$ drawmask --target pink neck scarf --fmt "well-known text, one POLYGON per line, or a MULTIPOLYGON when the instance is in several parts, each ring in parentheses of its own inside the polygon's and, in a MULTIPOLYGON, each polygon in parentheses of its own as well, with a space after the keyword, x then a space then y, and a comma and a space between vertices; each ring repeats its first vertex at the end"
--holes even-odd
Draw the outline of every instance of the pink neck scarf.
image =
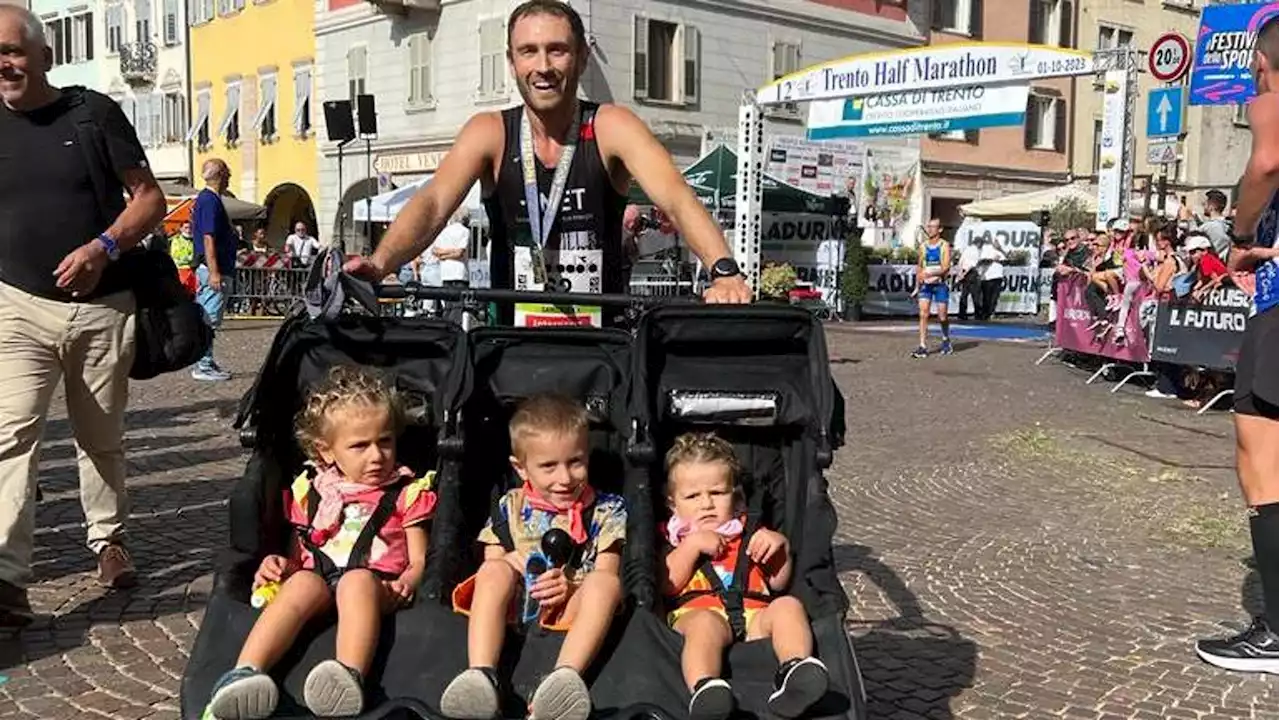
MULTIPOLYGON (((693 523, 673 515, 668 521, 665 528, 668 542, 673 547, 677 546, 693 529, 693 523)), ((713 530, 726 539, 731 540, 741 536, 744 530, 744 524, 741 518, 734 517, 713 530)))
POLYGON ((587 484, 583 486, 578 498, 567 508, 561 508, 543 498, 527 480, 523 487, 526 502, 533 508, 559 515, 568 515, 569 521, 569 534, 575 543, 581 544, 586 542, 588 538, 586 520, 583 516, 585 508, 589 507, 595 501, 595 493, 593 488, 587 484))
POLYGON ((311 525, 310 538, 315 545, 323 545, 336 533, 340 525, 342 510, 351 499, 371 489, 384 487, 404 478, 411 478, 415 475, 407 466, 401 466, 376 484, 370 484, 350 482, 335 465, 319 470, 311 483, 321 498, 311 525))

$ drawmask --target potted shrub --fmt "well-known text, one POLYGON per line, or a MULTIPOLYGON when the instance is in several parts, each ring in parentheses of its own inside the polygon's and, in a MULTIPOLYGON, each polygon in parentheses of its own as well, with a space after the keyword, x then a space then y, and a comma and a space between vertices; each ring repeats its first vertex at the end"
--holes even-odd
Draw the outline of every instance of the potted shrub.
POLYGON ((767 263, 761 273, 761 281, 760 290, 762 298, 775 301, 789 302, 789 294, 797 285, 798 276, 795 269, 787 263, 767 263))
POLYGON ((847 319, 857 321, 861 319, 861 306, 867 295, 869 280, 868 266, 871 260, 872 252, 862 244, 856 234, 852 234, 846 239, 845 248, 844 271, 841 277, 841 291, 845 304, 845 314, 847 319))

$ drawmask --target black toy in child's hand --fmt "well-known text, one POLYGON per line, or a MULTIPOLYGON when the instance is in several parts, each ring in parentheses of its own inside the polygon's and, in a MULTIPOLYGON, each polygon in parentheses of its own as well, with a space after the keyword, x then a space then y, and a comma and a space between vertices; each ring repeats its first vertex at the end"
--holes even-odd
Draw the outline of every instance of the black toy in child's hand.
POLYGON ((522 618, 525 623, 536 622, 541 610, 540 602, 530 595, 530 591, 541 575, 551 569, 563 567, 569 563, 575 548, 575 543, 567 532, 558 528, 554 528, 543 534, 540 544, 540 550, 532 552, 526 560, 525 573, 525 595, 522 618))
POLYGON ((552 568, 563 567, 569 563, 575 549, 575 544, 569 533, 559 528, 553 528, 545 533, 541 540, 541 550, 552 568))

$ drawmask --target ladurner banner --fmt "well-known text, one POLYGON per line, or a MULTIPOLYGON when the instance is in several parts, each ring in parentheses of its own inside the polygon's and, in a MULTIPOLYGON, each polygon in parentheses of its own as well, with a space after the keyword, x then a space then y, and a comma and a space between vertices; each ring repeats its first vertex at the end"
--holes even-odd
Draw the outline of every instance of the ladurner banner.
POLYGON ((1072 49, 1037 45, 990 43, 957 43, 953 45, 922 47, 890 52, 854 56, 811 67, 783 77, 757 91, 756 103, 764 104, 844 98, 910 91, 1012 82, 1029 82, 1034 79, 1087 74, 1093 71, 1092 53, 1072 49))

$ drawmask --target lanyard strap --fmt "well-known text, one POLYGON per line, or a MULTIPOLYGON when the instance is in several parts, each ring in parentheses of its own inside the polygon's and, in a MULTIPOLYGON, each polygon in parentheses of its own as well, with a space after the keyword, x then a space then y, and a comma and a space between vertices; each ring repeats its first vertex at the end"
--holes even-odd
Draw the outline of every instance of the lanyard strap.
POLYGON ((562 145, 545 208, 541 206, 537 177, 533 138, 527 111, 522 113, 521 132, 521 158, 526 206, 533 241, 539 249, 545 247, 558 212, 566 185, 571 164, 576 150, 580 125, 579 110, 576 106, 566 142, 562 145))

